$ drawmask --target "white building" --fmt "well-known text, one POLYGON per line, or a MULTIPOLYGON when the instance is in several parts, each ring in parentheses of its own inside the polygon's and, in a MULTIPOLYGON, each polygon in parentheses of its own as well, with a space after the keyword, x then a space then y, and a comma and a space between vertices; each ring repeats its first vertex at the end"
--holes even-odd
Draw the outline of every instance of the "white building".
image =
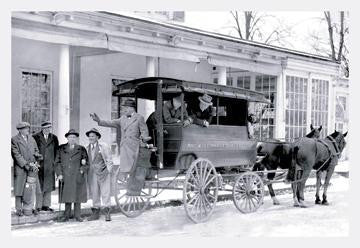
MULTIPOLYGON (((261 112, 261 123, 257 133, 260 138, 272 137, 290 139, 303 136, 309 129, 310 122, 315 126, 324 125, 323 135, 333 132, 336 123, 338 128, 347 129, 347 100, 348 92, 347 81, 339 78, 339 65, 327 58, 315 55, 243 40, 231 37, 181 26, 173 21, 155 21, 145 17, 148 13, 138 17, 121 15, 107 12, 12 12, 12 135, 16 133, 15 125, 21 120, 31 122, 34 131, 38 129, 41 122, 45 120, 52 120, 54 132, 60 138, 60 142, 65 142, 64 135, 70 127, 80 131, 80 144, 86 144, 85 132, 97 124, 90 119, 89 113, 95 112, 105 119, 115 118, 119 117, 118 99, 112 96, 112 91, 115 86, 125 80, 149 76, 171 77, 185 80, 228 84, 264 92, 273 103, 271 106, 251 106, 253 111, 261 112), (344 119, 334 112, 344 110, 344 119)), ((116 151, 116 130, 105 128, 99 128, 103 135, 102 140, 113 144, 113 151, 116 151)), ((147 117, 153 109, 152 103, 140 102, 139 112, 147 117)), ((163 15, 181 21, 181 13, 160 12, 156 15, 163 15)))

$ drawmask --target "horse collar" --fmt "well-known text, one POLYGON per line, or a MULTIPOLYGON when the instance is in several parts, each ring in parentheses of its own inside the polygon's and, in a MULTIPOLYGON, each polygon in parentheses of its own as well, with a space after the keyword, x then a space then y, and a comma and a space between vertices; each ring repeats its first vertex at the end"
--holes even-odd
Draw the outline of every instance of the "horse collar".
POLYGON ((336 141, 332 136, 327 136, 327 137, 331 142, 333 145, 335 149, 336 153, 335 155, 339 157, 341 152, 340 151, 340 150, 336 141))

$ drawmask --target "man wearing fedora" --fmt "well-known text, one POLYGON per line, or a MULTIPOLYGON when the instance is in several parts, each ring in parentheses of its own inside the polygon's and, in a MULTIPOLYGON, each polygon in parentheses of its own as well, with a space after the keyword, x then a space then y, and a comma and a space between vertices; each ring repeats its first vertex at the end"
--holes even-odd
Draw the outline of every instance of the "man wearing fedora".
POLYGON ((68 143, 60 145, 57 154, 55 161, 55 171, 59 180, 63 182, 62 190, 59 193, 60 196, 59 203, 65 203, 65 211, 63 216, 58 220, 61 222, 65 222, 69 220, 70 216, 72 203, 74 203, 74 216, 77 221, 82 222, 81 213, 81 203, 87 202, 87 190, 85 176, 88 170, 89 165, 88 162, 88 156, 85 147, 77 144, 77 139, 80 134, 73 129, 70 129, 65 135, 68 141, 68 143))
POLYGON ((198 97, 199 102, 200 103, 190 107, 190 114, 189 114, 192 119, 193 123, 204 127, 208 127, 211 122, 215 112, 213 107, 211 106, 213 105, 212 101, 212 97, 206 94, 203 95, 198 97))
POLYGON ((96 128, 92 128, 92 129, 86 132, 86 136, 87 136, 89 140, 89 144, 86 148, 88 153, 89 163, 88 183, 89 187, 88 187, 91 198, 93 202, 92 215, 87 219, 90 221, 94 220, 98 220, 100 217, 101 199, 103 204, 105 212, 105 221, 111 221, 110 211, 111 209, 111 177, 110 173, 112 169, 113 164, 112 160, 110 147, 105 143, 98 141, 101 137, 100 132, 96 128))
POLYGON ((135 112, 136 105, 135 101, 131 99, 126 99, 122 105, 124 113, 119 119, 109 120, 111 121, 101 120, 96 113, 90 114, 93 120, 97 122, 99 126, 104 126, 109 127, 120 128, 121 132, 120 153, 120 167, 119 169, 121 173, 129 173, 131 169, 135 163, 138 156, 140 146, 149 146, 145 143, 152 138, 149 135, 147 125, 145 124, 144 117, 139 114, 135 112))
POLYGON ((41 124, 41 131, 33 135, 39 149, 40 153, 43 157, 43 159, 40 163, 40 167, 38 173, 41 191, 37 195, 37 210, 51 211, 52 213, 53 209, 49 207, 51 206, 51 192, 55 190, 55 176, 54 163, 59 144, 57 136, 51 133, 52 123, 47 121, 41 124))
POLYGON ((30 124, 26 122, 19 122, 16 127, 19 133, 11 138, 11 154, 14 161, 14 191, 16 212, 17 216, 37 214, 35 207, 36 193, 40 191, 40 187, 38 179, 38 165, 37 161, 42 159, 35 141, 30 134, 30 124))

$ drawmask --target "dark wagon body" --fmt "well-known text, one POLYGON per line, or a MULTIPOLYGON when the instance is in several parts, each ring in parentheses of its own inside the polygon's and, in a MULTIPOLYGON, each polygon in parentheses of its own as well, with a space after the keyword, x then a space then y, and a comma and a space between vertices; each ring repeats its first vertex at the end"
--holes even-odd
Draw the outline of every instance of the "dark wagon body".
MULTIPOLYGON (((161 178, 169 175, 177 178, 186 176, 183 189, 185 209, 189 217, 195 222, 204 221, 212 211, 210 198, 217 198, 217 190, 223 187, 223 179, 227 176, 235 177, 246 172, 250 173, 257 157, 256 150, 257 141, 249 138, 247 125, 248 107, 249 102, 260 102, 269 103, 263 94, 253 91, 227 86, 206 83, 192 82, 168 78, 148 77, 125 82, 119 85, 113 95, 120 97, 131 97, 136 99, 151 100, 155 107, 154 113, 156 120, 156 127, 149 130, 152 137, 152 142, 156 147, 151 156, 151 169, 157 173, 157 179, 146 182, 144 188, 148 189, 155 184, 157 188, 161 188, 161 178), (192 124, 186 127, 178 124, 163 124, 162 110, 164 101, 169 100, 176 96, 181 96, 182 103, 181 108, 182 113, 181 117, 182 121, 185 108, 198 103, 198 97, 205 93, 212 97, 213 106, 216 111, 210 124, 207 128, 192 124), (195 187, 187 188, 187 184, 198 186, 203 195, 210 197, 201 199, 204 213, 200 213, 200 217, 193 216, 188 207, 192 207, 192 203, 186 204, 189 198, 195 187), (216 194, 206 193, 216 189, 216 194), (197 182, 191 183, 193 179, 197 182), (201 179, 205 182, 200 183, 201 179)), ((241 184, 251 179, 238 178, 241 184)), ((257 177, 250 180, 258 180, 257 177)), ((129 202, 123 203, 128 206, 129 202)))

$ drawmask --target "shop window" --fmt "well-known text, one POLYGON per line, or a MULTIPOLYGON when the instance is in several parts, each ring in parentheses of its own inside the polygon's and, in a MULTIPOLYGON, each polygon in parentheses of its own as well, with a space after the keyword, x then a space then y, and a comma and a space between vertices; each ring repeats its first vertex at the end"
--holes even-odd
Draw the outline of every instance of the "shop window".
POLYGON ((313 125, 318 126, 322 125, 323 129, 321 133, 320 133, 322 138, 327 136, 328 132, 328 102, 329 86, 329 82, 325 80, 313 79, 312 80, 312 97, 311 118, 311 122, 313 125))
POLYGON ((35 133, 41 130, 41 123, 45 121, 51 121, 51 104, 52 100, 51 91, 51 73, 46 73, 30 71, 22 71, 21 98, 21 120, 30 123, 31 127, 31 133, 35 133))
MULTIPOLYGON (((255 81, 255 90, 264 94, 266 98, 272 102, 270 104, 256 103, 255 106, 255 114, 259 120, 258 124, 254 126, 254 135, 260 140, 264 140, 274 138, 276 111, 275 107, 276 105, 275 100, 276 102, 276 76, 264 75, 257 75, 255 81)), ((244 79, 244 86, 247 84, 244 79)), ((250 85, 250 79, 249 82, 250 85)))
POLYGON ((286 76, 286 87, 285 126, 285 137, 287 141, 292 141, 297 138, 302 137, 306 135, 306 131, 307 101, 307 96, 308 82, 307 78, 298 77, 290 76, 286 76))
POLYGON ((238 76, 237 79, 237 87, 245 89, 250 89, 250 76, 238 76))

